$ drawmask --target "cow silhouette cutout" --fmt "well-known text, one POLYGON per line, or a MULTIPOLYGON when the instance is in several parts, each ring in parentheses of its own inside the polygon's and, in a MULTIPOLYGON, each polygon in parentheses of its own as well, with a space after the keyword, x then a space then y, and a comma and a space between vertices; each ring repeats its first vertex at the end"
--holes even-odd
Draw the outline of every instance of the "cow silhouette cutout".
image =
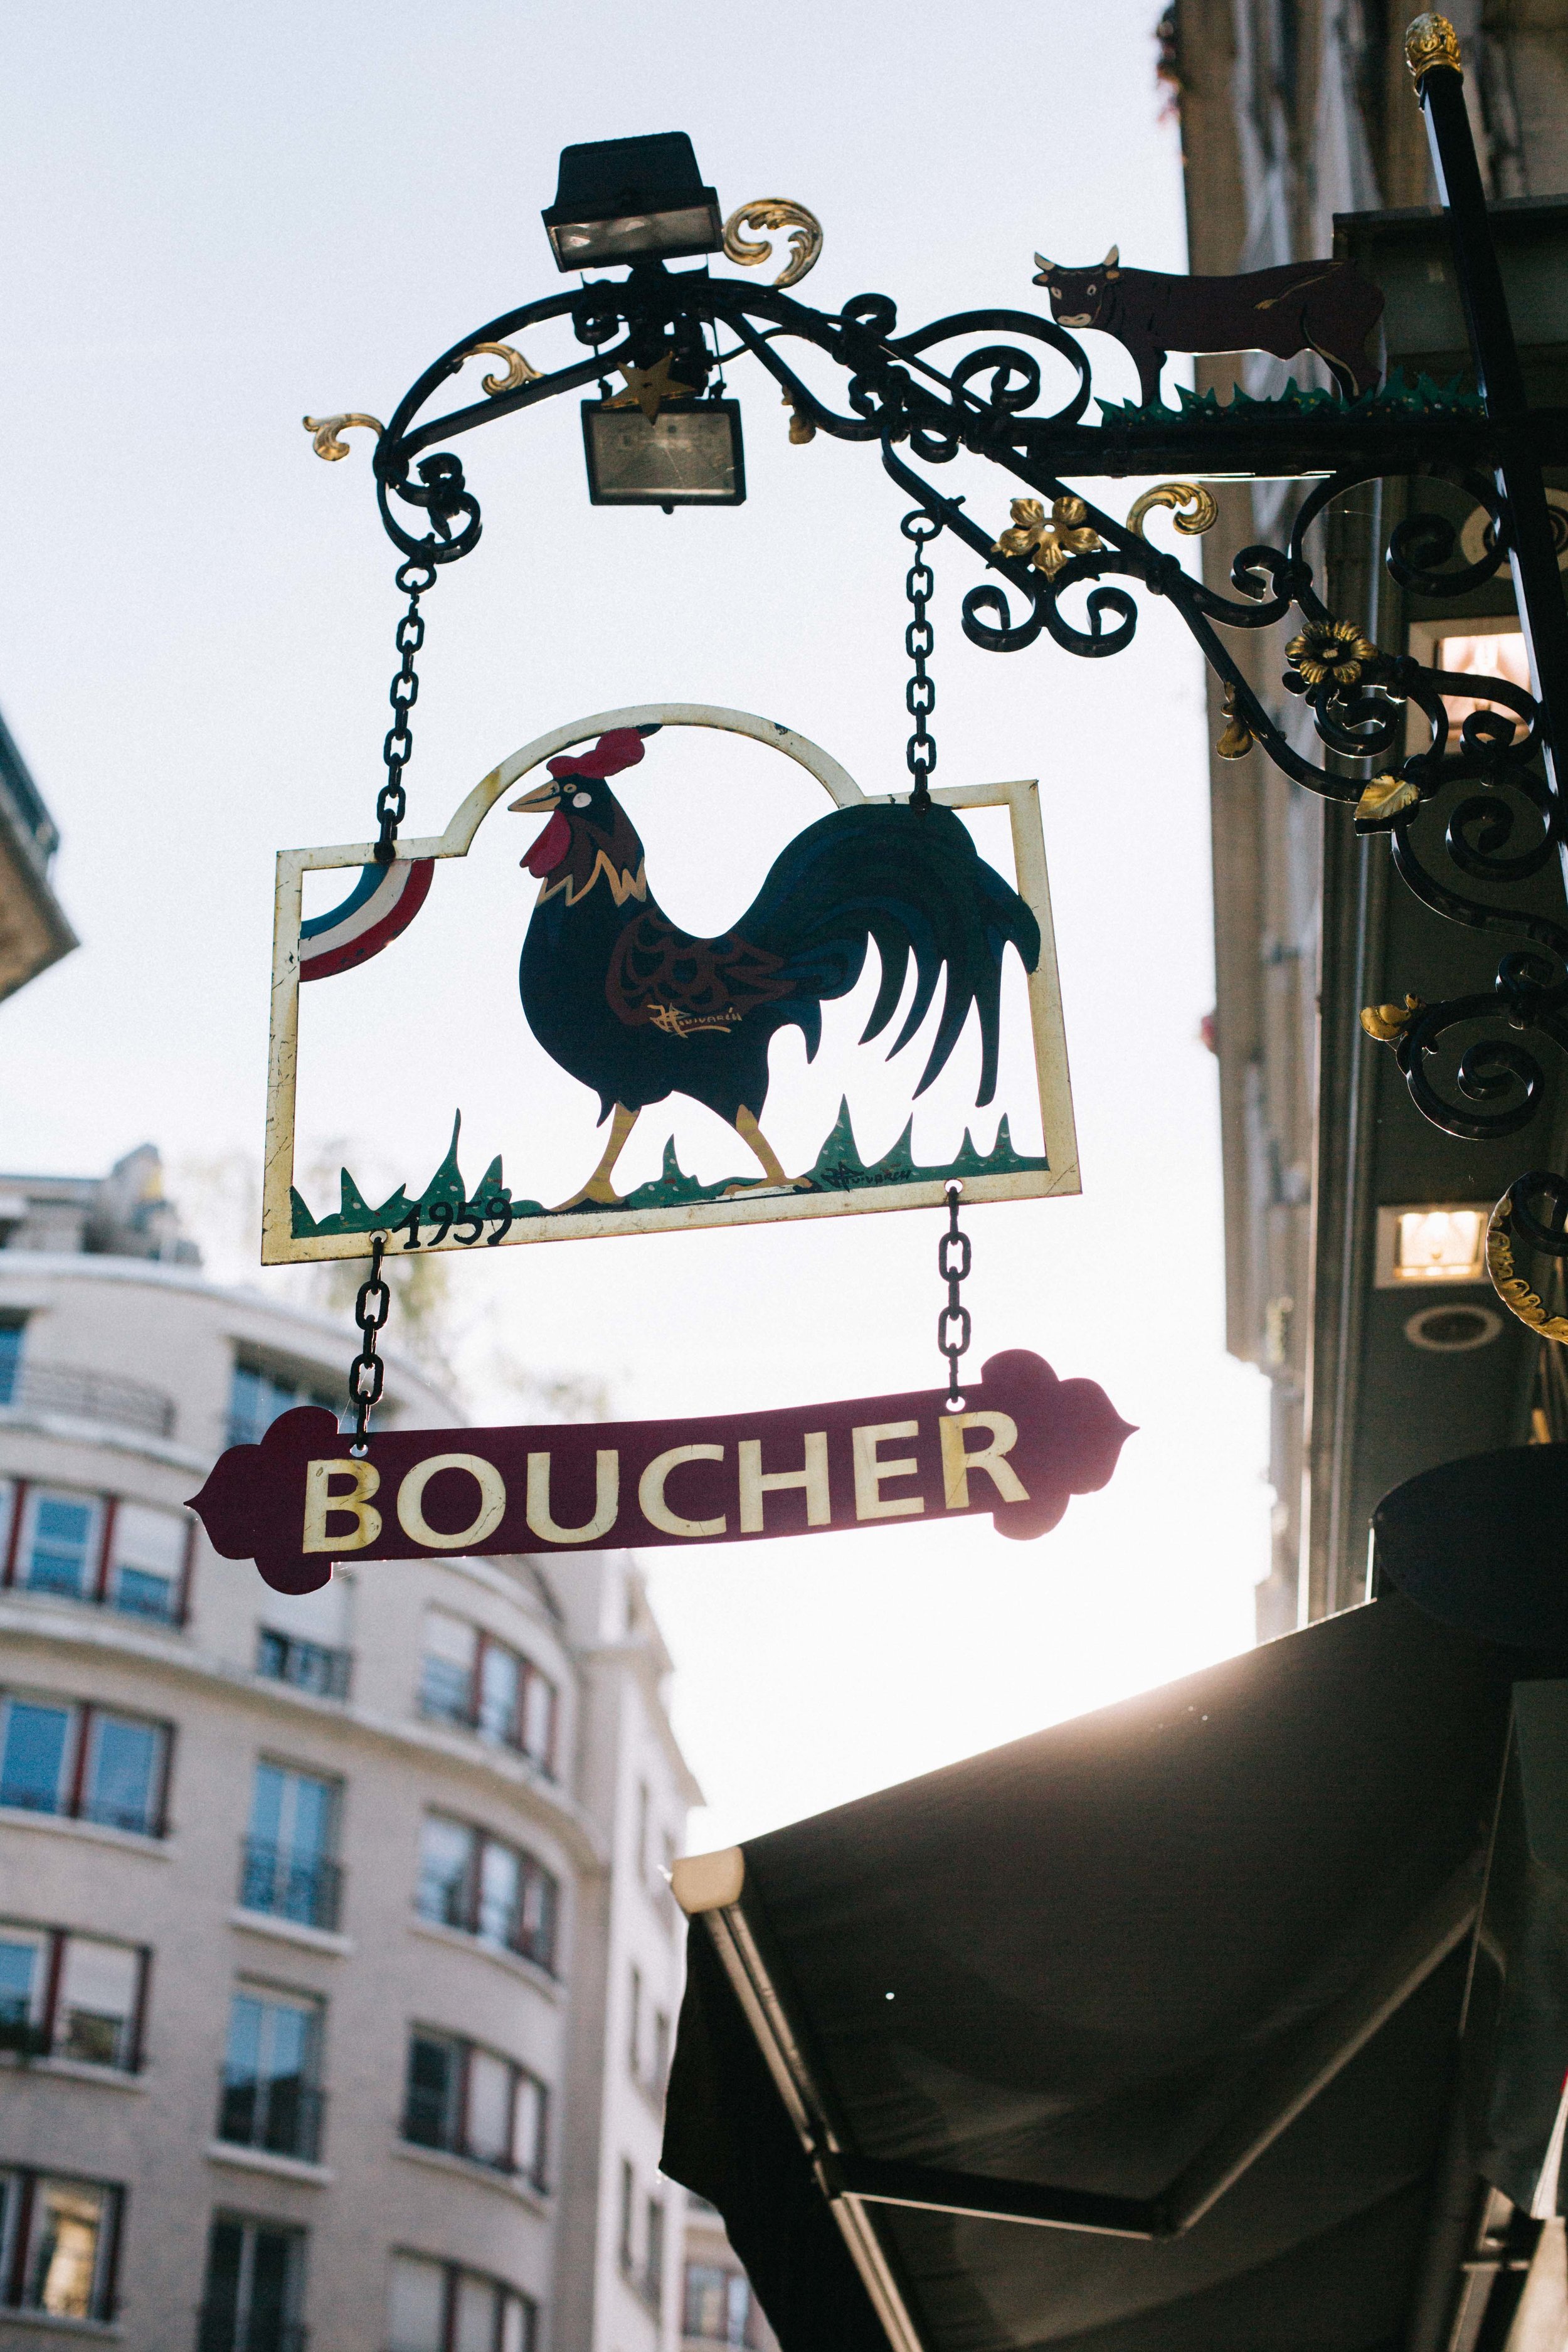
POLYGON ((1142 405, 1159 402, 1161 372, 1171 351, 1204 355, 1258 351, 1284 360, 1309 350, 1324 361, 1342 395, 1352 397, 1373 390, 1380 377, 1365 345, 1384 310, 1383 291, 1347 261, 1307 260, 1231 277, 1184 277, 1121 268, 1116 246, 1100 265, 1068 269, 1036 255, 1038 272, 1033 282, 1048 289, 1054 320, 1064 327, 1105 331, 1125 345, 1138 368, 1142 405))

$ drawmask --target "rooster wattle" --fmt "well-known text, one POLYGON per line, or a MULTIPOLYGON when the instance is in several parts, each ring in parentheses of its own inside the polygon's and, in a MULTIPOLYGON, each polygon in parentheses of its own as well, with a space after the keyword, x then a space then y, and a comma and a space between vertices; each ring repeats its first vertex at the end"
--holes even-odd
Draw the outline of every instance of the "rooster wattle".
POLYGON ((962 820, 939 803, 868 803, 836 810, 793 837, 775 860, 751 908, 725 935, 700 940, 672 924, 647 892, 643 844, 605 780, 644 758, 639 730, 610 730, 588 753, 550 760, 551 780, 510 805, 550 816, 522 864, 542 882, 521 953, 520 985, 524 1013, 535 1038, 558 1065, 596 1091, 612 1131, 598 1167, 573 1202, 617 1202, 611 1173, 640 1110, 679 1092, 710 1108, 735 1129, 763 1168, 763 1187, 792 1183, 758 1124, 767 1093, 769 1041, 782 1027, 799 1027, 810 1059, 821 1041, 821 1003, 851 992, 875 944, 881 980, 860 1042, 879 1036, 898 1008, 911 956, 917 975, 910 1005, 889 1053, 898 1053, 920 1029, 945 970, 943 1006, 916 1095, 931 1084, 950 1057, 973 1007, 978 1011, 983 1060, 976 1104, 992 1100, 996 1078, 1002 963, 1010 942, 1032 972, 1041 952, 1038 923, 1020 895, 979 856, 962 820))

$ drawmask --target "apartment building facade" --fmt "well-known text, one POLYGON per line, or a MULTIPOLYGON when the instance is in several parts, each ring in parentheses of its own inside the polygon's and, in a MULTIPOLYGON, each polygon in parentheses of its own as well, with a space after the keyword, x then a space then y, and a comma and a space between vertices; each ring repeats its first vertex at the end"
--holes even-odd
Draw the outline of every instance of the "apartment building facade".
MULTIPOLYGON (((1568 1104, 1552 1055, 1537 1118, 1524 1135, 1476 1144, 1437 1131, 1416 1111, 1391 1053, 1362 1032, 1360 1009, 1417 993, 1427 1003, 1492 988, 1496 944, 1431 914, 1391 875, 1386 841, 1355 837, 1349 806, 1320 803, 1252 751, 1227 758, 1221 682, 1208 678, 1216 977, 1229 1349, 1270 1378, 1274 1547, 1258 1597, 1258 1632, 1266 1638, 1352 1605, 1366 1593, 1368 1515, 1384 1491, 1447 1458, 1568 1431, 1557 1352, 1498 1309, 1480 1257, 1487 1210, 1523 1168, 1556 1164, 1568 1135, 1568 1104)), ((1382 358, 1411 380, 1472 376, 1447 226, 1436 203, 1423 122, 1404 55, 1408 10, 1369 0, 1178 0, 1165 21, 1163 67, 1180 105, 1191 269, 1217 276, 1330 254, 1354 261, 1385 293, 1382 358)), ((1550 404, 1568 395, 1568 0, 1455 0, 1468 107, 1531 400, 1550 404)), ((1414 493, 1395 480, 1358 485, 1337 499, 1307 543, 1326 602, 1384 647, 1453 671, 1528 676, 1507 568, 1465 596, 1438 602, 1399 586, 1384 552, 1414 493)), ((1240 550, 1280 542, 1309 483, 1215 483, 1220 520, 1201 543, 1205 579, 1225 595, 1240 550)), ((1324 757, 1308 710, 1281 684, 1292 624, 1227 635, 1226 645, 1284 733, 1310 757, 1324 757)), ((1319 361, 1250 353, 1196 361, 1199 393, 1277 395, 1286 383, 1327 383, 1319 361)), ((1461 545, 1480 528, 1471 499, 1424 481, 1417 504, 1446 518, 1461 545)), ((1523 890, 1532 911, 1563 920, 1562 876, 1551 869, 1523 890)), ((1552 499, 1568 506, 1568 474, 1552 473, 1552 499)))
MULTIPOLYGON (((671 2352, 681 2334, 683 2194, 658 2177, 663 2082, 680 1987, 681 1940, 666 1876, 696 1794, 665 1710, 670 1664, 629 1559, 438 1560, 337 1574, 322 1592, 290 1601, 211 1550, 184 1505, 226 1443, 252 1441, 291 1403, 340 1404, 349 1347, 340 1324, 205 1280, 144 1151, 100 1181, 0 1177, 0 2346, 36 2352, 70 2334, 154 2352, 671 2352)), ((451 1401, 391 1350, 384 1413, 391 1424, 449 1423, 451 1401)))

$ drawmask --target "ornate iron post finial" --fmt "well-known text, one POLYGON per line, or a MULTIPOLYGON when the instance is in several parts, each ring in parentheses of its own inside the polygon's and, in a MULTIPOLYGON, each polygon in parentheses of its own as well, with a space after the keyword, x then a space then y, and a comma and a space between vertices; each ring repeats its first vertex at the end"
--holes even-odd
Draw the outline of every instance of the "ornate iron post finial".
POLYGON ((1458 39, 1452 22, 1440 14, 1426 13, 1412 20, 1405 36, 1405 60, 1418 89, 1426 72, 1440 65, 1461 74, 1462 61, 1458 39))

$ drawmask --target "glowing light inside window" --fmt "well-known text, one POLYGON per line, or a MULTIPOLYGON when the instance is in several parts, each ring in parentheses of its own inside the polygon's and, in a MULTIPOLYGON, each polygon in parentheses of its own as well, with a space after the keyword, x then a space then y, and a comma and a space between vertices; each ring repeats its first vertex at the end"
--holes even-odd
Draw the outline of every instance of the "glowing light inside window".
POLYGON ((1483 1213, 1473 1209, 1419 1209, 1399 1213, 1394 1271, 1401 1280, 1476 1281, 1482 1278, 1485 1229, 1483 1213))

